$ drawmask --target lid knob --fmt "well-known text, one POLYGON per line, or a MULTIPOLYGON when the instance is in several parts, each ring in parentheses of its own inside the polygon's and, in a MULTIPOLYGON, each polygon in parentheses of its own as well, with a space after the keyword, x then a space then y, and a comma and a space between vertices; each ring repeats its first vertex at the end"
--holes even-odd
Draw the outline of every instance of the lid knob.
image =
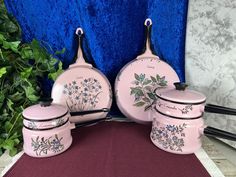
POLYGON ((181 82, 176 82, 174 83, 176 90, 180 90, 183 91, 189 86, 185 83, 181 82))
POLYGON ((40 106, 45 107, 50 106, 53 100, 52 98, 41 98, 39 101, 40 106))

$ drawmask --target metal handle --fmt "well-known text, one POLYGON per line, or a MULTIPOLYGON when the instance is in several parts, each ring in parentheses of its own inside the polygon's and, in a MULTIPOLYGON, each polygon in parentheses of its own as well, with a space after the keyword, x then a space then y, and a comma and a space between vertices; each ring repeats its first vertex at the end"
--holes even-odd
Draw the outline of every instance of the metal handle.
POLYGON ((204 110, 205 112, 214 113, 220 114, 231 115, 236 115, 236 109, 225 107, 212 104, 206 104, 204 110))
POLYGON ((108 112, 111 110, 107 108, 102 108, 102 109, 88 110, 85 111, 71 112, 70 113, 71 116, 80 116, 90 114, 102 112, 108 112))
POLYGON ((203 132, 204 132, 204 134, 208 136, 221 138, 226 139, 233 141, 236 141, 236 134, 235 134, 225 131, 218 129, 209 126, 205 128, 203 132))
POLYGON ((99 123, 105 121, 111 120, 113 118, 110 116, 103 118, 90 121, 82 123, 78 123, 74 126, 77 128, 81 127, 88 126, 99 123))

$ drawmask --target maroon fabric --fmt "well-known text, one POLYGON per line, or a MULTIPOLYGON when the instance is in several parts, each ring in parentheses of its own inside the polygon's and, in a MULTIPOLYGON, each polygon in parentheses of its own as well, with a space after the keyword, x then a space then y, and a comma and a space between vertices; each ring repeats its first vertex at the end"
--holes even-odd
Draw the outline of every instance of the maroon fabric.
POLYGON ((7 173, 4 177, 86 177, 201 177, 208 177, 210 176, 195 155, 177 155, 165 152, 159 149, 152 144, 149 138, 149 135, 151 127, 132 123, 109 122, 105 122, 89 127, 85 127, 73 130, 73 145, 65 152, 56 156, 48 158, 33 158, 24 154, 17 162, 7 173))

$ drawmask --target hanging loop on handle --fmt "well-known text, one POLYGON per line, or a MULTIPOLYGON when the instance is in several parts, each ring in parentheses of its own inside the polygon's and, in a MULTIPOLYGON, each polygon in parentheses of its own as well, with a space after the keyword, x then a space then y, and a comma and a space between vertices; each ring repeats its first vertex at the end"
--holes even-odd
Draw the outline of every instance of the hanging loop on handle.
POLYGON ((144 24, 146 28, 145 44, 144 49, 144 53, 140 55, 137 58, 139 59, 140 57, 140 59, 144 57, 154 57, 159 59, 159 57, 153 54, 152 50, 151 49, 151 34, 152 20, 149 18, 147 18, 144 23, 144 24))
POLYGON ((82 41, 83 29, 81 28, 77 28, 76 31, 76 35, 78 35, 78 47, 77 56, 76 63, 84 62, 85 64, 84 56, 83 58, 82 45, 82 41))
POLYGON ((80 66, 92 68, 92 65, 85 62, 85 61, 82 48, 82 43, 83 33, 84 35, 83 29, 79 27, 80 28, 77 28, 75 33, 78 37, 78 47, 77 54, 76 63, 69 66, 71 67, 69 68, 74 67, 80 66))

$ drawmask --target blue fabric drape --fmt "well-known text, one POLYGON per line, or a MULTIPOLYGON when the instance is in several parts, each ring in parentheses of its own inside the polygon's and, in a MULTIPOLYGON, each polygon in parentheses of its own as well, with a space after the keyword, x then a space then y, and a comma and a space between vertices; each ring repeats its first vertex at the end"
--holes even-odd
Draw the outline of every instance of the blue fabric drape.
POLYGON ((180 77, 181 81, 185 81, 184 70, 185 34, 188 3, 188 0, 94 0, 40 0, 5 0, 6 6, 9 12, 13 14, 17 19, 22 29, 23 35, 23 40, 29 42, 34 38, 43 41, 51 46, 54 51, 61 50, 64 46, 67 51, 58 58, 63 62, 65 68, 74 61, 77 47, 77 41, 75 35, 75 29, 80 26, 84 29, 85 33, 84 44, 85 55, 88 61, 104 73, 108 78, 113 86, 116 75, 123 66, 138 55, 142 50, 144 42, 144 28, 143 24, 146 18, 150 17, 153 22, 151 41, 153 45, 154 52, 173 67, 180 77))

